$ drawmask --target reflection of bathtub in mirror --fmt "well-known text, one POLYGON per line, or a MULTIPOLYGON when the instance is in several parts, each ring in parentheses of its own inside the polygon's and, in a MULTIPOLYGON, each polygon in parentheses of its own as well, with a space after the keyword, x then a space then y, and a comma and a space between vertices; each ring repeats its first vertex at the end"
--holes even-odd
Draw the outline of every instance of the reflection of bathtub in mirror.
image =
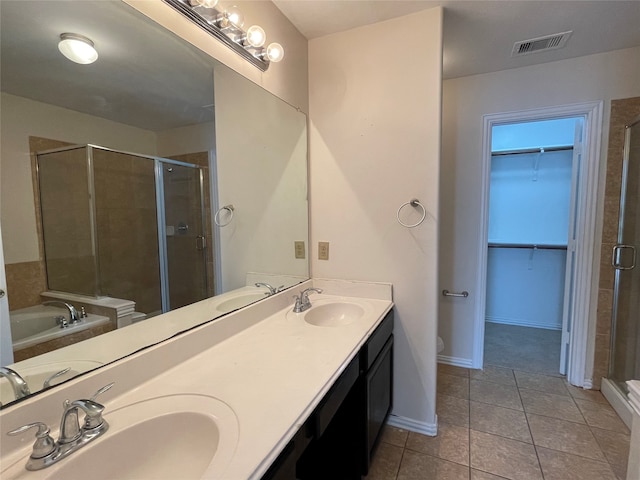
POLYGON ((63 308, 40 305, 10 311, 10 321, 13 348, 16 359, 24 359, 57 348, 63 347, 84 339, 82 332, 88 335, 93 328, 108 326, 109 321, 108 317, 90 314, 76 323, 70 323, 63 327, 58 319, 63 318, 68 319, 69 312, 63 308))
MULTIPOLYGON (((229 312, 246 306, 267 296, 268 288, 254 286, 259 282, 267 283, 282 291, 305 280, 297 276, 248 272, 246 276, 247 285, 164 314, 149 317, 133 312, 138 317, 122 323, 120 327, 105 334, 79 342, 71 342, 62 348, 58 348, 18 362, 19 352, 57 341, 64 341, 91 329, 107 327, 112 329, 114 325, 108 317, 91 314, 79 325, 62 329, 55 324, 55 317, 67 313, 64 308, 37 306, 11 311, 11 319, 22 327, 29 322, 44 324, 46 333, 30 335, 28 340, 17 340, 33 345, 16 351, 16 362, 6 366, 17 372, 28 383, 31 394, 40 391, 48 378, 66 368, 71 369, 49 383, 53 386, 80 374, 116 360, 148 346, 153 345, 202 323, 202 317, 212 320, 229 312), (57 338, 44 340, 47 334, 57 335, 57 338), (41 335, 40 343, 34 343, 34 337, 41 335), (44 320, 37 318, 45 316, 44 320)), ((0 403, 5 405, 15 400, 8 380, 0 378, 0 403)), ((63 293, 56 291, 56 296, 51 298, 62 299, 74 303, 72 299, 65 299, 63 293)))

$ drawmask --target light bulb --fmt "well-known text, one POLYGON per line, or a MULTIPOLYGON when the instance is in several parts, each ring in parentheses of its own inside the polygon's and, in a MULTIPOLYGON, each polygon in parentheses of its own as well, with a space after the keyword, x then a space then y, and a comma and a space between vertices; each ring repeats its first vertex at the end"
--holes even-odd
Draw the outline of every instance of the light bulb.
POLYGON ((246 35, 246 40, 245 38, 246 43, 253 47, 257 48, 263 46, 266 40, 266 36, 265 32, 261 27, 257 25, 253 25, 247 30, 246 35))
POLYGON ((218 0, 190 0, 190 4, 195 7, 198 6, 211 9, 211 8, 215 8, 218 3, 218 0))
POLYGON ((94 47, 94 43, 88 38, 77 34, 69 33, 64 33, 60 35, 61 40, 58 45, 60 52, 67 58, 75 63, 84 64, 89 64, 95 62, 98 57, 98 53, 94 47))
POLYGON ((244 24, 244 16, 238 7, 234 5, 225 10, 225 16, 228 22, 232 24, 236 27, 241 28, 244 24))
POLYGON ((284 50, 282 46, 278 43, 275 42, 268 45, 266 49, 266 56, 270 61, 275 63, 281 61, 284 55, 284 50))

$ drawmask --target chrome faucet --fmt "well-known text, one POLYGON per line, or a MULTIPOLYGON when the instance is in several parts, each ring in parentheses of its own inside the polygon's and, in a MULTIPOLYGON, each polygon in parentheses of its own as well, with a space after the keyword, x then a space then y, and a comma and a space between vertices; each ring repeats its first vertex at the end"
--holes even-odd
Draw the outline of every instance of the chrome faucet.
POLYGON ((43 469, 56 463, 105 433, 110 425, 101 417, 105 407, 95 401, 96 397, 110 389, 115 383, 111 383, 100 389, 89 399, 83 399, 72 401, 66 400, 63 405, 64 409, 61 422, 59 438, 57 442, 49 435, 50 429, 44 423, 36 422, 22 426, 7 433, 9 435, 17 435, 34 427, 38 428, 32 452, 25 468, 31 471, 43 469), (84 411, 84 420, 81 428, 78 417, 78 409, 84 411))
POLYGON ((323 290, 318 288, 307 288, 301 292, 299 296, 298 295, 294 295, 295 300, 295 304, 293 310, 294 313, 300 313, 305 311, 312 306, 308 297, 311 292, 322 293, 323 290))
POLYGON ((90 430, 104 425, 104 421, 102 418, 102 413, 106 407, 90 399, 81 399, 71 402, 67 399, 64 403, 64 410, 61 422, 60 431, 58 442, 61 445, 72 443, 77 441, 82 435, 84 430, 90 430), (78 417, 78 409, 82 409, 85 415, 83 427, 81 429, 80 424, 78 417))
POLYGON ((31 394, 28 385, 24 379, 15 371, 9 368, 5 367, 0 367, 0 378, 6 378, 12 388, 16 400, 23 398, 31 394))
POLYGON ((279 286, 274 288, 270 284, 262 282, 255 283, 256 288, 257 287, 266 287, 269 291, 266 296, 270 296, 275 294, 279 292, 284 286, 284 285, 279 286))
POLYGON ((54 306, 52 305, 64 306, 68 310, 69 314, 69 323, 73 324, 78 322, 80 319, 78 312, 74 306, 66 302, 58 300, 48 301, 42 302, 42 305, 47 305, 54 306))

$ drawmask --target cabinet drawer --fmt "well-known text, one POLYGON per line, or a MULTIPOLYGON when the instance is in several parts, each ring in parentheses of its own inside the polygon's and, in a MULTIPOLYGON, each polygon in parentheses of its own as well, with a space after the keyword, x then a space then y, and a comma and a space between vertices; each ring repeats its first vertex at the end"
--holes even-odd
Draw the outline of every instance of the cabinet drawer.
POLYGON ((392 334, 393 330, 393 310, 390 310, 371 336, 363 348, 362 359, 362 364, 361 366, 363 371, 368 371, 392 334))
POLYGON ((260 480, 296 480, 296 464, 299 458, 304 452, 306 448, 312 440, 309 434, 309 425, 305 423, 298 431, 294 437, 287 445, 276 460, 260 480))
POLYGON ((349 392, 359 377, 359 358, 356 356, 342 374, 327 394, 315 412, 315 436, 319 437, 322 435, 349 392))

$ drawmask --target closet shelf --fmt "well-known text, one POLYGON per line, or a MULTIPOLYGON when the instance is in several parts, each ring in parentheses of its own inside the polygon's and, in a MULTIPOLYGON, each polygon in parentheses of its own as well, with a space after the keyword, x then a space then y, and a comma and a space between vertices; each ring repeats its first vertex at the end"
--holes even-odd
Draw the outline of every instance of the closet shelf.
POLYGON ((559 151, 564 151, 573 150, 573 145, 566 145, 564 146, 543 147, 535 148, 518 149, 508 150, 492 151, 491 154, 493 156, 501 156, 523 154, 541 153, 559 151))
POLYGON ((511 248, 534 249, 540 249, 563 250, 567 250, 567 245, 557 244, 536 244, 514 243, 501 243, 489 242, 488 245, 489 248, 511 248))

